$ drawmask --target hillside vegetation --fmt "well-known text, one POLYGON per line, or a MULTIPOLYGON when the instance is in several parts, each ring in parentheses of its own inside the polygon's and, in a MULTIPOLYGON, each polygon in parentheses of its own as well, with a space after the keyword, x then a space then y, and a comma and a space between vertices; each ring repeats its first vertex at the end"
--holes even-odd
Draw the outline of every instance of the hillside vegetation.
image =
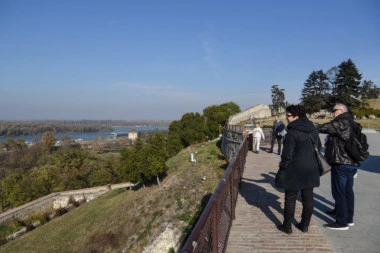
POLYGON ((35 253, 46 252, 60 252, 64 253, 75 252, 102 252, 140 252, 170 224, 178 230, 177 234, 181 234, 183 241, 218 184, 227 167, 227 163, 220 151, 216 142, 208 142, 201 144, 193 145, 183 150, 167 162, 169 168, 167 177, 163 179, 160 189, 157 185, 133 190, 124 189, 114 190, 24 235, 0 247, 0 252, 8 253, 21 252, 35 253), (189 159, 191 153, 196 153, 197 164, 192 164, 189 159), (201 180, 204 175, 206 180, 201 180))

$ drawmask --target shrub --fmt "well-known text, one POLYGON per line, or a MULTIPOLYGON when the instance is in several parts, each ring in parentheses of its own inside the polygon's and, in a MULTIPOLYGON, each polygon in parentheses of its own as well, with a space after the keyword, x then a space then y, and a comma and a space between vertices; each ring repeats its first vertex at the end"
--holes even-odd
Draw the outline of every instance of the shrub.
POLYGON ((360 118, 364 116, 367 117, 369 117, 369 115, 375 115, 376 117, 380 117, 380 110, 371 108, 360 108, 356 109, 352 109, 352 113, 355 115, 360 118))

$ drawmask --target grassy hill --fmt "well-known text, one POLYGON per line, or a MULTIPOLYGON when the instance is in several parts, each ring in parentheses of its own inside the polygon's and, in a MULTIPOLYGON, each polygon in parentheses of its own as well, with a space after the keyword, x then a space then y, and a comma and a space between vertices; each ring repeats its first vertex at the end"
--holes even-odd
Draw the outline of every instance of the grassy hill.
POLYGON ((375 109, 380 110, 380 98, 376 98, 378 99, 369 99, 368 101, 370 109, 371 108, 375 109))
POLYGON ((0 247, 0 253, 29 252, 27 253, 56 252, 66 253, 73 252, 90 252, 94 253, 119 252, 139 252, 164 230, 168 224, 172 224, 184 238, 195 222, 197 216, 204 207, 211 194, 215 189, 225 171, 227 164, 215 142, 209 142, 189 147, 167 162, 169 169, 167 177, 163 179, 161 187, 154 185, 136 190, 121 189, 112 191, 58 218, 0 247), (196 153, 197 164, 193 164, 189 161, 190 153, 196 153), (201 176, 206 176, 206 181, 201 180, 201 176))

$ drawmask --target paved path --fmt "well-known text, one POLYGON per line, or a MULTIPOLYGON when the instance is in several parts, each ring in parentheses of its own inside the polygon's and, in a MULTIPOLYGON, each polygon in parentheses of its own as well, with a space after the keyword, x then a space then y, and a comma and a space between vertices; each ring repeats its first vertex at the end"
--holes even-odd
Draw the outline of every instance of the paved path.
MULTIPOLYGON (((328 242, 320 231, 314 220, 312 220, 308 233, 302 233, 293 226, 293 234, 289 235, 283 233, 276 229, 276 224, 280 224, 283 220, 284 196, 284 192, 274 187, 274 176, 277 171, 280 157, 275 154, 270 154, 262 150, 259 154, 255 154, 250 151, 248 152, 245 171, 244 171, 236 207, 236 219, 233 221, 226 253, 253 252, 264 253, 269 252, 333 252, 328 242)), ((297 201, 295 218, 299 221, 301 214, 301 203, 297 201)))
POLYGON ((358 172, 358 177, 354 180, 355 203, 354 227, 350 227, 349 231, 334 231, 323 228, 323 224, 330 222, 333 219, 324 213, 325 210, 332 208, 334 202, 331 194, 330 173, 321 178, 321 186, 315 190, 315 205, 314 216, 316 223, 331 245, 334 251, 340 253, 376 253, 380 252, 380 134, 366 133, 370 147, 370 156, 362 165, 358 172))
MULTIPOLYGON (((330 179, 330 173, 321 178, 321 186, 315 190, 315 209, 308 233, 302 233, 293 226, 293 234, 287 235, 277 230, 276 225, 283 221, 284 192, 274 187, 274 176, 277 171, 280 158, 277 154, 270 154, 262 150, 259 155, 249 151, 247 157, 246 168, 244 172, 236 208, 236 218, 233 222, 226 252, 230 253, 251 252, 320 252, 369 253, 380 252, 380 194, 379 190, 380 178, 380 134, 367 134, 369 140, 371 157, 364 163, 355 181, 356 209, 354 220, 355 226, 346 231, 333 231, 323 228, 323 224, 331 222, 334 220, 323 212, 332 207, 333 202, 331 196, 330 179)), ((297 201, 295 218, 299 222, 302 204, 297 201)))

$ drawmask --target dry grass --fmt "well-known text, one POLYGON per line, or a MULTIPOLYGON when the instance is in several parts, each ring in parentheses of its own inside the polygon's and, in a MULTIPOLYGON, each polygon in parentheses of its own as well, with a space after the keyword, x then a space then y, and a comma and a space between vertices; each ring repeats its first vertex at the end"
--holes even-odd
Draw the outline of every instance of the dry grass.
POLYGON ((370 99, 367 101, 369 105, 369 107, 375 109, 380 110, 380 98, 376 98, 378 99, 370 99))
POLYGON ((114 190, 26 234, 0 247, 0 252, 26 252, 30 253, 45 252, 100 252, 140 252, 152 240, 162 232, 169 222, 178 228, 178 233, 189 231, 196 218, 196 213, 205 205, 206 201, 215 189, 225 171, 227 164, 215 142, 210 142, 189 147, 167 162, 169 168, 168 176, 162 181, 161 188, 155 185, 133 191, 125 189, 114 190), (189 161, 190 153, 196 153, 197 164, 193 164, 189 161), (201 176, 206 176, 206 181, 201 180, 201 176))

